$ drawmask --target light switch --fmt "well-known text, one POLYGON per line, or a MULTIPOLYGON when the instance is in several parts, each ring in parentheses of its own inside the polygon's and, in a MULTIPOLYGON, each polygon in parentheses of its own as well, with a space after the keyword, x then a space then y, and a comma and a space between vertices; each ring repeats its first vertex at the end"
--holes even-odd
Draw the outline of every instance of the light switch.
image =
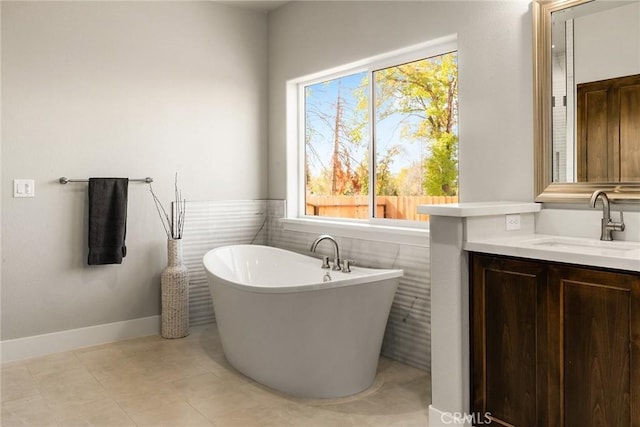
POLYGON ((14 191, 13 192, 13 198, 35 197, 35 181, 32 179, 14 179, 13 182, 14 191))

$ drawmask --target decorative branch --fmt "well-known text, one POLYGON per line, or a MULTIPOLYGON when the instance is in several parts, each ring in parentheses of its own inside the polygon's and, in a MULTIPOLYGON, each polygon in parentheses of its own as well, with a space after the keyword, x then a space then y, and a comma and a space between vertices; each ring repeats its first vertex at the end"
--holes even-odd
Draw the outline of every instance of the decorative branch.
POLYGON ((184 223, 185 223, 186 201, 182 196, 181 192, 178 188, 178 177, 176 172, 174 184, 174 195, 175 199, 173 203, 173 211, 170 217, 153 190, 151 183, 149 185, 150 190, 159 216, 168 239, 181 239, 183 235, 184 223))

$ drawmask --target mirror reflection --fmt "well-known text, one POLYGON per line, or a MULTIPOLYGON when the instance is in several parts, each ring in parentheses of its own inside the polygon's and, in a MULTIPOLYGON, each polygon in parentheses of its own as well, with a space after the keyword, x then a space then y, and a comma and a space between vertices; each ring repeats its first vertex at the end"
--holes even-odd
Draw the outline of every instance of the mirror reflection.
POLYGON ((552 175, 553 182, 561 183, 582 182, 640 182, 640 2, 636 0, 630 1, 613 1, 597 0, 553 12, 552 17, 552 175))

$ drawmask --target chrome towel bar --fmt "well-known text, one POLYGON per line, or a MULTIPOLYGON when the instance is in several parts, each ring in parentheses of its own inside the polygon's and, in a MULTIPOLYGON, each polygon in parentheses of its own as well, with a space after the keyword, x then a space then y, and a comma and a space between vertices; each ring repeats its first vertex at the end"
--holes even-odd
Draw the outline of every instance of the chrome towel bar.
MULTIPOLYGON (((60 179, 59 177, 59 183, 62 184, 66 184, 72 182, 89 182, 89 180, 87 179, 70 179, 65 177, 61 177, 60 179)), ((153 182, 153 178, 149 177, 145 177, 147 178, 135 179, 129 179, 130 182, 140 182, 151 183, 153 182)))

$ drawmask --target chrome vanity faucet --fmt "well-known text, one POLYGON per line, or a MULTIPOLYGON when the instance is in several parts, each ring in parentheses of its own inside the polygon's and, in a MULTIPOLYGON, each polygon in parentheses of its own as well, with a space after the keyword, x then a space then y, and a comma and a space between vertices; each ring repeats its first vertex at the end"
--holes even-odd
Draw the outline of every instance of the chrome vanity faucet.
MULTIPOLYGON (((315 252, 318 244, 322 241, 327 240, 333 243, 334 247, 334 258, 332 270, 336 271, 341 270, 341 262, 339 254, 339 248, 337 242, 332 236, 324 234, 326 235, 321 235, 317 237, 311 246, 311 252, 315 252)), ((329 268, 328 260, 324 259, 322 267, 325 268, 329 268)))
POLYGON ((593 192, 590 201, 590 206, 595 208, 598 197, 602 198, 603 208, 603 217, 601 221, 601 235, 600 240, 607 241, 613 240, 612 231, 624 231, 625 227, 623 219, 623 212, 620 210, 620 222, 613 222, 611 219, 609 198, 604 190, 597 190, 593 192))

